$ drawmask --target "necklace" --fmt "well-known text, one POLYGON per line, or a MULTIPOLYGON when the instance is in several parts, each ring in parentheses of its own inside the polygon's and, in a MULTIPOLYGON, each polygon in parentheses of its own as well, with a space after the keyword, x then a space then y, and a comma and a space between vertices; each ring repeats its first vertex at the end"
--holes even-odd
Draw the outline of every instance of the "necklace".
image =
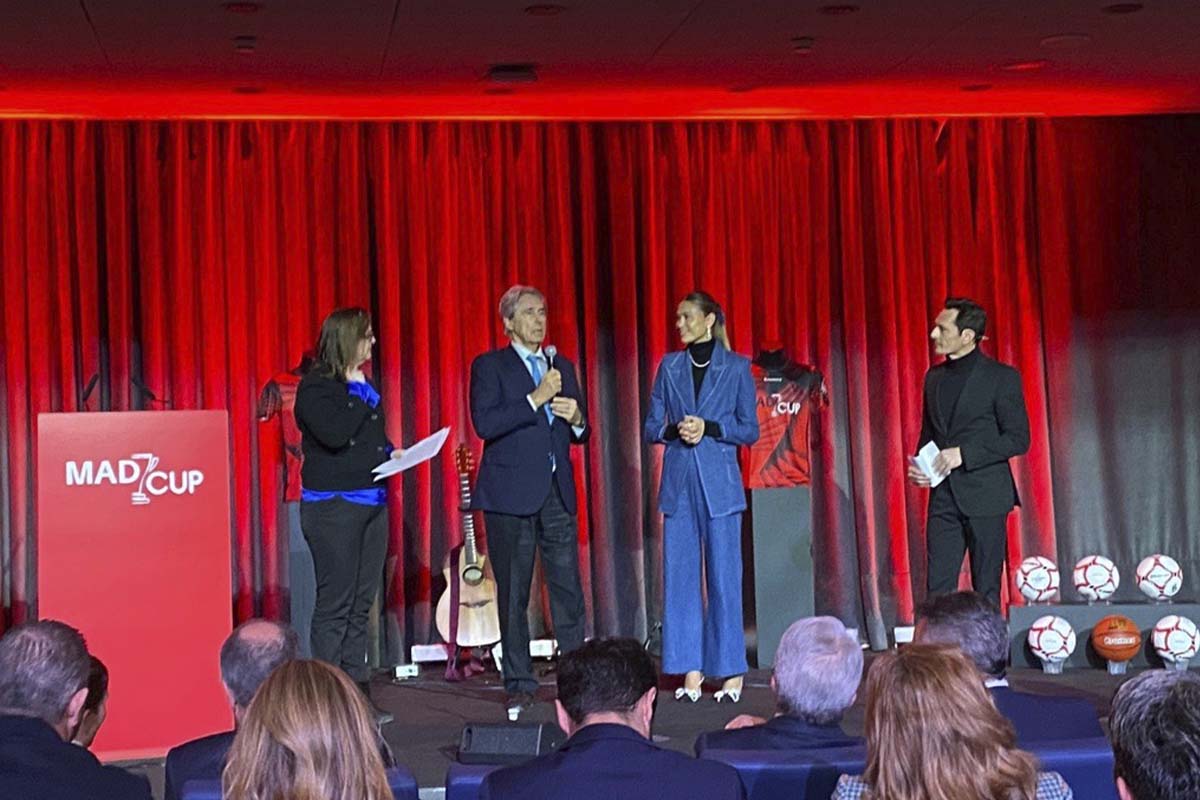
POLYGON ((711 362, 711 358, 707 361, 703 363, 698 363, 694 358, 689 349, 688 353, 689 359, 693 366, 700 369, 707 368, 711 362))

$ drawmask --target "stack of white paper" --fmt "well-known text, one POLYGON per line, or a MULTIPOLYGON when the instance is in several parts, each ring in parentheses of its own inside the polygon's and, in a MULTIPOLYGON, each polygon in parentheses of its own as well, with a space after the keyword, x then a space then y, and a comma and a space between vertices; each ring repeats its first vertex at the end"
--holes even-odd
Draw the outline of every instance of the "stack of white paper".
POLYGON ((451 428, 447 426, 404 451, 399 458, 390 458, 372 470, 375 475, 375 481, 381 480, 409 469, 431 459, 440 451, 448 437, 451 428))
POLYGON ((916 457, 910 459, 911 463, 915 464, 931 482, 931 487, 936 487, 945 479, 945 475, 936 471, 933 464, 940 451, 932 439, 921 448, 916 457))

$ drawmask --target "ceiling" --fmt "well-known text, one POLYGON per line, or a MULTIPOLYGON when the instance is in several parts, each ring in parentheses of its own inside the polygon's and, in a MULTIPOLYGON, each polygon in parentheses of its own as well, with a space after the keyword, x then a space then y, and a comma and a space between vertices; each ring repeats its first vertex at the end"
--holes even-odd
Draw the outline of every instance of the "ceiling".
POLYGON ((818 0, 563 0, 548 10, 524 0, 264 0, 258 3, 227 3, 220 0, 9 0, 0 11, 0 116, 160 117, 517 118, 619 119, 741 117, 832 117, 977 114, 1136 114, 1200 110, 1200 1, 1146 0, 1132 14, 1105 11, 1111 0, 860 0, 839 8, 818 0), (501 84, 485 77, 491 64, 536 64, 536 83, 501 84))

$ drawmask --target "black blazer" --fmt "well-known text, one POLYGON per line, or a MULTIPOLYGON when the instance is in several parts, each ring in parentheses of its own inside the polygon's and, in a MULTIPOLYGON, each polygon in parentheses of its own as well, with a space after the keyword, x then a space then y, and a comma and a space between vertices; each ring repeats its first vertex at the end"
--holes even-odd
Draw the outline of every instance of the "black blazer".
POLYGON ((732 730, 713 731, 700 734, 695 743, 695 751, 698 757, 706 750, 803 750, 821 748, 845 748, 864 745, 863 737, 850 735, 844 732, 839 724, 821 725, 811 724, 791 715, 779 715, 768 720, 765 724, 732 730))
POLYGON ((697 759, 659 747, 629 727, 617 724, 595 724, 580 729, 558 750, 519 765, 491 772, 482 782, 479 800, 664 800, 738 800, 745 796, 737 772, 730 766, 714 761, 697 759))
POLYGON ((0 716, 0 798, 19 800, 153 800, 149 785, 144 777, 134 775, 116 767, 102 765, 94 755, 86 749, 62 740, 54 729, 40 719, 16 716, 0 716))
POLYGON ((554 357, 553 366, 562 373, 562 389, 559 396, 573 398, 579 403, 584 419, 583 435, 576 437, 571 426, 558 416, 548 421, 544 409, 534 410, 526 397, 536 388, 528 368, 511 345, 479 355, 472 363, 470 381, 470 410, 473 425, 484 446, 472 502, 473 509, 527 517, 542 508, 550 490, 552 478, 556 479, 566 511, 576 514, 576 490, 569 449, 571 444, 585 442, 590 434, 584 402, 572 362, 560 354, 554 357), (555 470, 551 468, 550 453, 555 458, 555 470))
POLYGON ((194 780, 220 780, 235 734, 233 730, 193 740, 172 748, 167 754, 165 764, 165 800, 179 800, 186 782, 194 780))
POLYGON ((304 376, 298 388, 295 405, 295 417, 302 436, 303 463, 302 484, 304 488, 321 491, 349 491, 377 486, 371 470, 389 458, 391 449, 386 434, 382 406, 374 408, 349 392, 344 381, 319 375, 315 370, 304 376))
POLYGON ((1026 453, 1030 444, 1029 424, 1020 377, 1014 368, 1000 363, 981 354, 968 376, 950 419, 944 419, 938 407, 936 390, 946 371, 945 363, 933 366, 925 375, 922 425, 918 450, 932 439, 940 450, 959 446, 963 464, 930 494, 950 489, 959 509, 967 516, 995 516, 1007 514, 1019 501, 1008 459, 1026 453))

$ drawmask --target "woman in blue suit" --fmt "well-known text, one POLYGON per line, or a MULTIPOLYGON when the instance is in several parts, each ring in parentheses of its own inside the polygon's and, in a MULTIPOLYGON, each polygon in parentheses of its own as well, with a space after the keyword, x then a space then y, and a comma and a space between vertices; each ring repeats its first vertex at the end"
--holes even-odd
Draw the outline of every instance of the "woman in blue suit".
POLYGON ((684 686, 676 691, 676 699, 699 700, 705 676, 725 678, 716 700, 739 701, 746 667, 742 611, 741 516, 747 504, 736 457, 737 447, 752 445, 759 435, 749 358, 730 352, 723 311, 709 294, 697 291, 686 296, 678 305, 675 324, 686 350, 667 354, 658 367, 644 429, 644 440, 665 446, 658 507, 664 515, 664 558, 663 673, 685 674, 684 686))

